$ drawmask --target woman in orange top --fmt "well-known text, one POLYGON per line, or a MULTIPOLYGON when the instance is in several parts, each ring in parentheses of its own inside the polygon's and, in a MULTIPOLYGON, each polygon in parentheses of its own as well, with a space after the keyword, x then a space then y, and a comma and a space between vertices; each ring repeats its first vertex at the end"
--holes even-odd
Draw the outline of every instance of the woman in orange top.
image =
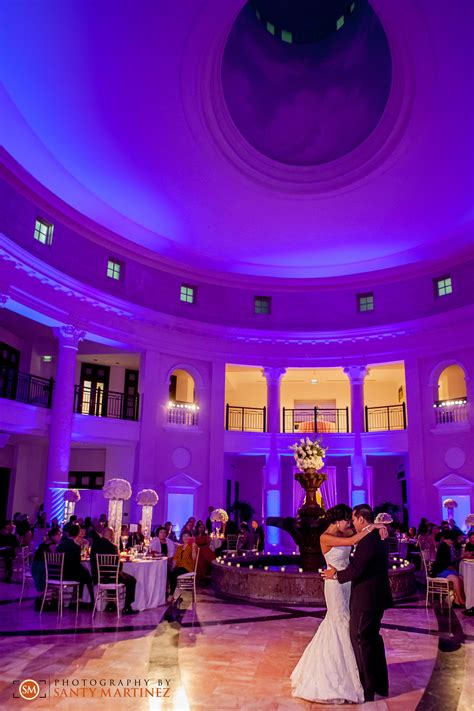
POLYGON ((208 535, 202 522, 198 522, 196 529, 195 542, 199 549, 199 556, 196 573, 198 578, 204 578, 210 574, 211 570, 211 563, 216 557, 215 553, 210 548, 210 540, 208 535))
POLYGON ((182 537, 182 543, 177 548, 173 557, 174 567, 170 574, 170 594, 168 598, 168 602, 172 602, 174 598, 174 592, 176 588, 178 576, 190 572, 194 572, 197 555, 197 545, 192 540, 189 532, 183 532, 182 537))

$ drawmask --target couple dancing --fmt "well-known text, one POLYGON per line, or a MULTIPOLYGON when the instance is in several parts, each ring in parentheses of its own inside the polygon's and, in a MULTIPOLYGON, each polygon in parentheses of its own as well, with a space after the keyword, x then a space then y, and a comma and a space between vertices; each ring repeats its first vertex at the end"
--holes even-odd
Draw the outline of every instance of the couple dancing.
POLYGON ((328 703, 361 703, 374 700, 375 694, 388 697, 388 674, 383 641, 380 630, 384 610, 393 605, 388 576, 388 550, 382 539, 385 533, 382 526, 374 525, 372 508, 364 503, 352 509, 342 503, 325 512, 329 525, 319 541, 328 566, 324 572, 327 613, 291 675, 293 695, 315 702, 328 703), (350 529, 351 519, 356 531, 355 536, 350 529), (351 546, 356 546, 354 554, 350 559, 351 546))

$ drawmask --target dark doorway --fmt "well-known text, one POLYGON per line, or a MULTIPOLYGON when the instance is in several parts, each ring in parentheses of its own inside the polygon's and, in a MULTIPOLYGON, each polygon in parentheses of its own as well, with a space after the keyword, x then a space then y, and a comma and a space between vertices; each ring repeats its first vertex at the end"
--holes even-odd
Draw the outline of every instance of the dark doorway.
POLYGON ((138 387, 139 371, 137 370, 125 369, 124 390, 123 411, 122 415, 123 419, 128 419, 133 420, 137 419, 137 405, 136 407, 138 392, 138 387))
POLYGON ((107 405, 110 374, 110 367, 97 364, 82 363, 81 367, 80 394, 78 405, 78 410, 80 413, 98 416, 107 416, 107 405))
POLYGON ((7 517, 7 512, 9 493, 10 483, 11 469, 7 468, 0 468, 0 520, 5 520, 7 517))
POLYGON ((21 356, 20 351, 12 347, 5 343, 1 342, 0 345, 0 396, 15 400, 17 391, 19 365, 21 356))

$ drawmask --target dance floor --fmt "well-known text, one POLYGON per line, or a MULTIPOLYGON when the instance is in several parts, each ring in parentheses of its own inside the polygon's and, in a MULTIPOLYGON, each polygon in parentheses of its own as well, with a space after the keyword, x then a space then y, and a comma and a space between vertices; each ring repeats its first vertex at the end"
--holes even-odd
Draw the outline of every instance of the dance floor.
MULTIPOLYGON (((19 607, 19 585, 1 583, 0 588, 0 630, 2 657, 1 663, 0 709, 105 709, 113 705, 118 709, 181 711, 236 709, 248 711, 287 711, 322 708, 316 704, 292 698, 289 675, 324 615, 322 608, 296 608, 283 605, 245 604, 217 599, 209 588, 200 592, 196 609, 185 599, 181 617, 171 622, 164 620, 165 607, 119 619, 109 613, 98 614, 93 621, 89 611, 80 611, 77 621, 74 613, 66 610, 60 622, 55 612, 39 614, 32 609, 32 590, 19 607), (32 701, 21 699, 18 682, 32 678, 38 683, 39 695, 32 701)), ((364 711, 397 710, 466 711, 471 708, 474 694, 474 620, 456 612, 449 618, 438 610, 426 609, 422 600, 415 599, 399 605, 385 614, 383 632, 389 665, 391 698, 363 705, 364 711)))

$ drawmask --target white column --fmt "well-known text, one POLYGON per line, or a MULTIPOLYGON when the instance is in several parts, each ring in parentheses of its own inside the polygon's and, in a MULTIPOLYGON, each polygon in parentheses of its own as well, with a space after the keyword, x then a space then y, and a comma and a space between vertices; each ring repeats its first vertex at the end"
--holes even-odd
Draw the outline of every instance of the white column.
POLYGON ((85 332, 71 325, 64 325, 54 330, 58 343, 57 364, 53 395, 49 436, 48 465, 47 470, 45 500, 45 508, 49 521, 55 516, 60 517, 63 511, 63 496, 55 497, 54 487, 68 487, 71 435, 73 419, 74 394, 76 359, 79 344, 85 337, 85 332))
POLYGON ((410 522, 418 522, 421 517, 433 515, 428 503, 430 497, 437 500, 438 493, 433 492, 432 483, 428 483, 425 473, 425 458, 423 445, 426 430, 434 426, 433 402, 437 397, 437 390, 435 395, 432 387, 427 382, 422 389, 417 358, 413 356, 405 360, 406 401, 409 408, 409 425, 407 429, 408 451, 407 469, 406 473, 408 506, 410 522), (429 486, 431 491, 427 492, 429 486))
MULTIPOLYGON (((278 452, 278 435, 280 431, 280 381, 287 369, 279 367, 265 367, 264 372, 267 382, 267 430, 270 435, 269 451, 267 457, 263 478, 265 519, 269 516, 279 516, 281 512, 281 473, 280 458, 278 452)), ((269 527, 267 534, 267 541, 269 545, 278 545, 280 538, 280 529, 269 527)))
MULTIPOLYGON (((224 441, 225 435, 224 424, 225 402, 225 362, 212 362, 210 396, 207 400, 209 423, 209 486, 207 503, 216 507, 224 507, 225 502, 224 461, 224 441)), ((207 415, 201 411, 200 416, 207 415)))
POLYGON ((354 441, 354 450, 351 459, 351 471, 348 479, 350 500, 349 505, 367 502, 369 494, 366 470, 366 461, 362 446, 362 433, 364 430, 364 380, 368 372, 366 366, 362 365, 355 365, 344 368, 344 372, 348 375, 350 381, 351 397, 351 418, 352 430, 354 441))

